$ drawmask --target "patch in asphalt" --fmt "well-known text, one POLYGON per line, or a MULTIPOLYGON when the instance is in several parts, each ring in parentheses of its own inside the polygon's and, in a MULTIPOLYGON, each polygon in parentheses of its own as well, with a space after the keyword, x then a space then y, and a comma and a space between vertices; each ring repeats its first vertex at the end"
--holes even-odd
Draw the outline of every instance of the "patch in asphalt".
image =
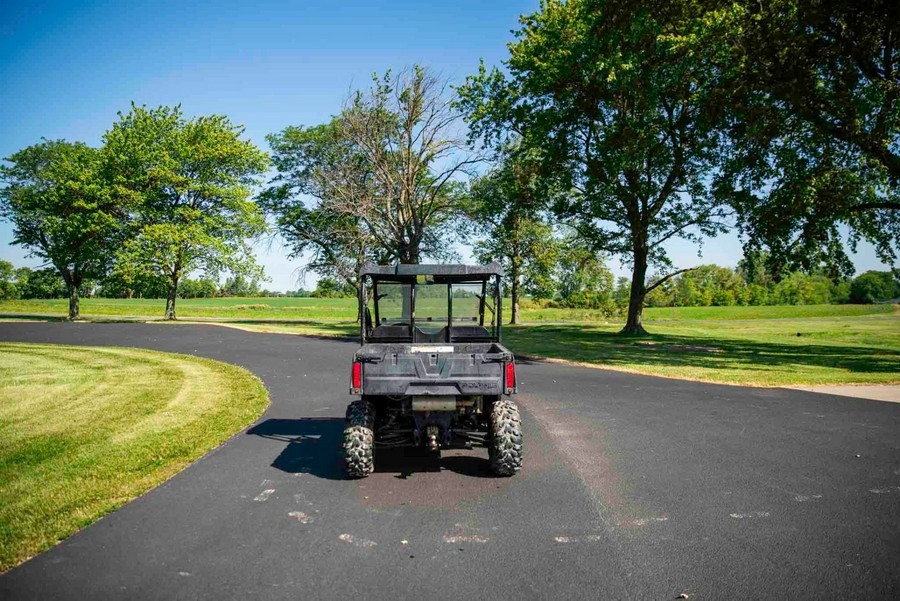
POLYGON ((489 538, 478 535, 444 535, 443 539, 445 543, 455 544, 462 543, 485 543, 489 541, 489 538))
POLYGON ((365 539, 357 538, 350 534, 345 533, 338 536, 338 539, 342 541, 353 545, 358 547, 365 548, 371 548, 378 545, 373 541, 365 539))
POLYGON ((264 502, 268 500, 271 495, 275 492, 275 489, 266 489, 254 498, 254 501, 260 502, 264 502))
POLYGON ((821 494, 808 495, 796 494, 794 496, 794 500, 798 502, 806 502, 810 500, 817 500, 822 498, 821 494))
POLYGON ((769 517, 771 512, 765 511, 752 511, 754 512, 740 513, 731 513, 730 516, 735 519, 751 519, 769 517))
POLYGON ((599 542, 606 539, 599 535, 586 535, 584 536, 558 536, 554 537, 554 542, 566 544, 568 543, 591 542, 599 542))
POLYGON ((314 521, 312 517, 307 514, 303 512, 297 511, 292 511, 288 513, 288 516, 294 519, 303 524, 308 524, 314 521))
POLYGON ((623 527, 643 527, 649 524, 668 521, 668 516, 658 516, 657 517, 626 519, 617 520, 616 524, 623 527))

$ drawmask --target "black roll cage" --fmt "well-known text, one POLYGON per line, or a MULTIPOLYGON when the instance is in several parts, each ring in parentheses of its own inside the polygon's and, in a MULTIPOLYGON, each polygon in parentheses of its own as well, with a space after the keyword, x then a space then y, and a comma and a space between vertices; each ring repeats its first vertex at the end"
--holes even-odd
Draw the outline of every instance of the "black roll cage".
POLYGON ((496 263, 491 265, 481 266, 447 265, 401 265, 381 266, 366 265, 360 272, 359 307, 361 345, 367 342, 367 322, 376 327, 380 324, 378 288, 379 281, 409 285, 409 316, 407 324, 409 341, 415 341, 415 324, 416 288, 419 284, 435 285, 443 284, 448 286, 447 328, 444 342, 451 342, 451 334, 453 323, 453 303, 452 284, 481 282, 482 288, 479 298, 479 326, 484 327, 486 309, 492 311, 492 324, 490 335, 492 341, 501 343, 502 317, 502 271, 496 263), (370 287, 375 310, 374 323, 366 318, 370 287), (494 280, 493 293, 493 308, 487 301, 488 283, 494 280))

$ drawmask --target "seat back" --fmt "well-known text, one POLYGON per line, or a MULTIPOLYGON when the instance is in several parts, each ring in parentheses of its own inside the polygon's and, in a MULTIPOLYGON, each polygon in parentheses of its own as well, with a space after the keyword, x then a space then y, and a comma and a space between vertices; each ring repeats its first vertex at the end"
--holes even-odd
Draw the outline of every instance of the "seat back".
POLYGON ((464 326, 454 326, 450 328, 450 333, 451 341, 461 341, 465 340, 478 341, 483 341, 490 340, 490 332, 484 327, 476 325, 466 325, 464 326))

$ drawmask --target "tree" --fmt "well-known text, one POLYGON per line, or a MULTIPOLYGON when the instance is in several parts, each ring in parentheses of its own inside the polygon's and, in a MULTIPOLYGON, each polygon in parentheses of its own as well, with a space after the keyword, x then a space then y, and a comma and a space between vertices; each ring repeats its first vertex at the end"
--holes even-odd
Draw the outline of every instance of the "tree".
POLYGON ((472 250, 476 260, 485 263, 496 261, 503 265, 511 296, 510 324, 519 324, 519 300, 523 291, 537 298, 552 297, 554 284, 552 278, 559 248, 552 227, 543 217, 546 212, 546 197, 533 165, 524 156, 516 154, 513 148, 503 154, 499 165, 473 182, 470 189, 470 206, 465 211, 472 220, 473 233, 479 237, 472 250))
POLYGON ((236 126, 226 117, 217 115, 186 119, 180 107, 159 107, 155 109, 132 105, 131 111, 125 115, 106 133, 104 149, 117 187, 138 199, 139 203, 133 217, 133 236, 118 253, 116 269, 127 282, 145 276, 162 277, 166 283, 166 319, 176 319, 175 304, 179 281, 186 274, 199 271, 215 277, 222 270, 245 276, 261 276, 261 271, 255 263, 248 241, 265 231, 263 214, 250 198, 252 187, 267 166, 267 156, 249 141, 241 139, 243 128, 236 126))
POLYGON ((274 215, 280 232, 295 256, 307 251, 312 253, 311 269, 326 277, 339 277, 351 284, 365 261, 416 263, 424 256, 440 259, 449 255, 447 222, 457 216, 459 201, 459 178, 477 159, 467 153, 458 115, 447 96, 447 82, 418 66, 374 79, 370 90, 354 92, 331 122, 313 127, 290 127, 269 137, 278 174, 259 198, 274 215), (314 204, 309 207, 303 197, 312 197, 314 204))
POLYGON ((606 265, 606 257, 593 249, 589 243, 573 233, 561 241, 557 269, 557 289, 563 303, 570 307, 602 309, 611 315, 615 304, 613 296, 614 292, 613 275, 606 265))
POLYGON ((744 304, 744 288, 746 283, 742 276, 731 269, 715 265, 702 265, 680 275, 676 280, 674 289, 672 302, 676 303, 681 306, 729 306, 737 304, 744 304))
POLYGON ((107 183, 100 151, 80 142, 45 141, 21 150, 5 160, 11 165, 0 167, 0 179, 6 184, 0 191, 0 215, 13 223, 14 242, 28 249, 30 255, 39 257, 53 266, 64 280, 69 298, 69 319, 79 318, 80 289, 87 278, 101 278, 108 272, 115 249, 121 241, 122 223, 128 200, 115 193, 107 183))
POLYGON ((143 272, 133 272, 125 274, 122 270, 113 269, 109 275, 100 282, 98 296, 105 298, 165 298, 167 291, 167 281, 165 277, 157 273, 143 272))
POLYGON ((776 271, 800 268, 811 272, 826 264, 832 276, 852 273, 853 266, 846 252, 847 230, 851 250, 863 238, 873 244, 883 262, 895 261, 900 233, 900 152, 900 3, 880 1, 857 3, 825 2, 821 0, 782 0, 697 5, 706 17, 728 23, 721 31, 724 45, 722 70, 729 72, 720 89, 722 107, 729 120, 727 131, 730 143, 724 147, 722 169, 716 184, 717 193, 737 208, 749 251, 769 250, 767 259, 776 271))
POLYGON ((26 268, 20 268, 17 286, 20 298, 29 299, 40 299, 63 298, 69 297, 67 287, 59 272, 54 268, 45 268, 34 270, 26 268))
POLYGON ((878 163, 895 183, 900 181, 900 150, 897 145, 900 128, 900 7, 896 2, 881 0, 858 3, 827 2, 820 0, 776 0, 763 3, 746 1, 733 8, 739 16, 729 34, 739 62, 738 80, 746 90, 765 94, 773 101, 785 104, 792 113, 824 135, 851 146, 860 154, 878 163))
POLYGON ((203 278, 196 280, 184 278, 179 282, 178 295, 182 298, 212 298, 218 295, 219 291, 219 287, 214 280, 207 278, 203 278))
POLYGON ((14 300, 20 298, 19 279, 17 272, 12 263, 0 259, 0 300, 14 300))
POLYGON ((609 3, 587 0, 549 1, 542 5, 542 10, 524 18, 505 63, 509 76, 496 69, 488 72, 483 68, 460 89, 460 102, 476 136, 502 143, 509 136, 520 137, 524 148, 541 149, 546 176, 557 178, 561 189, 572 191, 554 208, 561 217, 572 220, 579 232, 595 249, 630 257, 633 271, 627 321, 622 333, 644 333, 641 318, 645 295, 679 272, 675 270, 648 284, 647 269, 652 264, 671 269, 663 243, 677 237, 693 240, 722 231, 726 207, 709 192, 707 176, 714 163, 716 145, 715 122, 709 118, 711 93, 718 78, 709 53, 715 51, 700 44, 690 48, 667 37, 672 31, 686 29, 687 3, 658 1, 609 3))
POLYGON ((359 217, 336 210, 328 200, 334 194, 351 198, 365 193, 372 170, 354 151, 351 143, 341 137, 339 121, 337 117, 329 123, 312 127, 291 126, 278 133, 267 136, 273 155, 273 163, 278 173, 259 196, 259 202, 274 218, 278 233, 287 247, 291 258, 307 257, 305 271, 311 271, 324 278, 337 278, 358 289, 358 272, 366 262, 388 262, 391 254, 382 250, 359 217), (319 199, 316 205, 308 208, 305 196, 319 199))
POLYGON ((867 271, 853 280, 850 285, 850 302, 860 304, 868 304, 890 300, 900 297, 900 283, 894 275, 890 272, 867 271))
POLYGON ((346 283, 330 278, 320 278, 317 283, 317 288, 310 296, 317 298, 346 298, 355 296, 355 287, 346 283))
POLYGON ((259 292, 259 282, 255 279, 250 279, 240 275, 227 278, 225 283, 220 290, 222 296, 235 297, 250 297, 257 296, 259 292))

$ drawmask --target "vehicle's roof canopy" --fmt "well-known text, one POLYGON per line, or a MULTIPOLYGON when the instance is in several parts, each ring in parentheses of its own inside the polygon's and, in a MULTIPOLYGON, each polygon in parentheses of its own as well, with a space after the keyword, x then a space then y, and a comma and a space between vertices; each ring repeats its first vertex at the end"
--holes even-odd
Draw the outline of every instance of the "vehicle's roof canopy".
POLYGON ((433 275, 440 276, 469 276, 482 277, 496 275, 504 275, 499 263, 495 262, 487 265, 439 264, 403 264, 383 265, 365 264, 360 271, 360 276, 371 276, 376 277, 433 275))

